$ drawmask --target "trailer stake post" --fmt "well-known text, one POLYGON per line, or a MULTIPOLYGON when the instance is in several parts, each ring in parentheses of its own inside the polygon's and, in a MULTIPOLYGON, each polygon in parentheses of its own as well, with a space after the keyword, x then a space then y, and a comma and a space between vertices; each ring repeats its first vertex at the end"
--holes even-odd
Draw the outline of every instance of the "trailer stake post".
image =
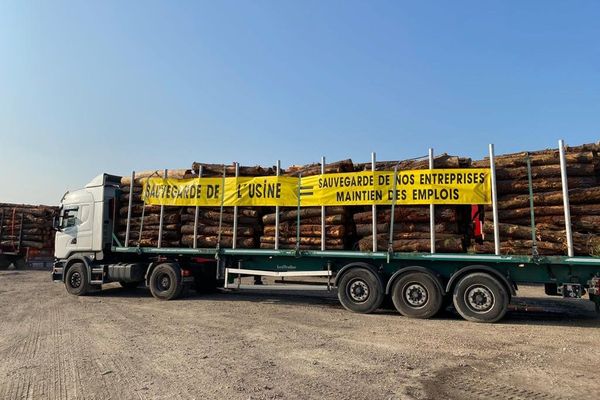
POLYGON ((526 159, 527 163, 528 181, 529 195, 530 217, 531 226, 532 248, 532 253, 533 257, 537 257, 539 254, 537 246, 536 230, 534 210, 533 193, 532 175, 531 168, 531 159, 528 153, 526 159))
MULTIPOLYGON (((127 218, 126 227, 125 244, 124 242, 125 247, 129 247, 129 242, 131 223, 132 205, 134 193, 134 189, 135 171, 132 171, 131 178, 129 196, 128 205, 127 218)), ((114 225, 114 219, 113 221, 113 227, 114 225)))
POLYGON ((217 253, 218 254, 220 250, 220 245, 222 233, 223 212, 224 208, 224 197, 225 189, 226 171, 226 167, 224 164, 223 169, 221 193, 220 211, 219 218, 218 235, 216 247, 217 253))
POLYGON ((571 218, 569 200, 569 195, 567 171, 565 148, 564 142, 562 139, 558 141, 559 147, 560 164, 561 174, 561 182, 562 186, 563 202, 565 221, 565 229, 567 242, 568 252, 569 257, 574 257, 574 251, 572 231, 571 218))
POLYGON ((390 228, 389 235, 387 261, 389 263, 391 259, 391 255, 393 254, 393 239, 394 231, 395 209, 397 198, 398 164, 396 164, 394 168, 393 179, 393 186, 392 195, 393 195, 391 207, 390 228))
MULTIPOLYGON (((163 225, 164 211, 164 206, 165 205, 161 204, 160 211, 159 230, 157 247, 160 248, 162 247, 163 225)), ((164 179, 167 179, 168 175, 168 171, 166 168, 164 171, 164 179)))
MULTIPOLYGON (((326 225, 325 221, 326 217, 326 213, 325 206, 321 206, 321 251, 325 251, 326 249, 326 225)), ((324 156, 322 156, 321 161, 321 175, 325 174, 325 161, 326 161, 324 156)))
MULTIPOLYGON (((194 227, 193 248, 197 248, 197 241, 198 231, 197 231, 199 219, 199 212, 200 208, 197 204, 195 208, 194 223, 194 227)), ((198 175, 199 183, 200 185, 200 179, 202 176, 203 170, 203 166, 199 164, 199 170, 198 175)))
POLYGON ((297 216, 296 239, 296 244, 295 249, 297 258, 299 256, 300 248, 300 226, 301 220, 300 216, 301 206, 301 180, 302 176, 301 172, 298 176, 298 180, 297 203, 297 216))
MULTIPOLYGON (((233 210, 234 211, 233 220, 233 226, 232 245, 232 249, 236 249, 237 245, 237 238, 238 216, 238 206, 236 205, 233 210)), ((240 163, 236 162, 234 164, 235 168, 236 188, 237 186, 237 179, 239 176, 239 164, 240 163)))
MULTIPOLYGON (((277 250, 279 249, 280 225, 280 207, 278 204, 275 208, 275 242, 274 249, 277 250)), ((278 177, 280 176, 281 162, 280 160, 277 160, 276 167, 276 176, 278 177)))
MULTIPOLYGON (((430 250, 431 254, 435 254, 436 250, 436 243, 435 220, 435 205, 430 203, 430 250)), ((429 169, 432 170, 434 169, 434 152, 433 148, 429 148, 428 157, 429 155, 429 169)))
MULTIPOLYGON (((372 247, 374 253, 378 250, 377 245, 377 207, 374 203, 372 206, 372 247)), ((371 164, 372 172, 375 179, 376 163, 376 153, 372 151, 371 156, 371 164)))
POLYGON ((496 171, 495 167, 494 146, 493 144, 489 144, 490 173, 492 194, 493 218, 494 241, 495 255, 500 255, 500 246, 498 212, 497 190, 496 181, 496 171))

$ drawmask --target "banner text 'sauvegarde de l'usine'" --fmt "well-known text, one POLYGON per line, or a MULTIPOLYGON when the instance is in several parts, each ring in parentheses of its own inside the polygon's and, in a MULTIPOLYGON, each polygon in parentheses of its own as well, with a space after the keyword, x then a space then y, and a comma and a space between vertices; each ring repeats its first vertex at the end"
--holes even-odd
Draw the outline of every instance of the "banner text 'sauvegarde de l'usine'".
MULTIPOLYGON (((277 206, 296 207, 300 197, 300 206, 324 206, 389 205, 394 202, 394 171, 363 172, 328 174, 298 178, 278 176, 224 178, 201 178, 179 179, 151 177, 144 181, 143 190, 143 200, 150 205, 183 206, 202 206, 217 207, 221 205, 228 206, 277 206)), ((449 205, 470 204, 489 204, 491 200, 491 183, 488 169, 439 169, 435 170, 420 170, 398 171, 395 186, 395 204, 445 204, 449 205)))

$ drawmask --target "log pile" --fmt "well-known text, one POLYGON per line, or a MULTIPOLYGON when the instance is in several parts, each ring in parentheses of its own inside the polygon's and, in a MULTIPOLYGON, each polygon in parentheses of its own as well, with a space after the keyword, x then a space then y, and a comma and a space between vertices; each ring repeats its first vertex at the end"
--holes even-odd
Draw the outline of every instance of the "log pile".
MULTIPOLYGON (((535 229, 538 253, 542 255, 566 255, 567 251, 559 154, 558 149, 526 153, 517 153, 504 155, 496 158, 499 227, 501 254, 532 254, 533 245, 527 164, 528 155, 531 163, 535 229)), ((600 189, 598 177, 598 168, 600 164, 598 153, 600 146, 591 144, 566 149, 567 171, 575 255, 600 255, 600 189)), ((470 250, 477 253, 494 253, 493 225, 489 222, 485 222, 483 229, 485 235, 483 243, 474 244, 470 250)), ((489 160, 485 159, 473 162, 476 167, 489 167, 489 160)), ((486 220, 492 221, 492 206, 485 206, 486 220)))
MULTIPOLYGON (((234 217, 234 207, 224 207, 221 219, 221 207, 198 207, 198 225, 195 233, 194 229, 196 213, 196 207, 182 208, 181 223, 181 241, 183 246, 193 247, 195 235, 197 247, 217 247, 217 243, 222 247, 233 247, 234 217), (221 230, 218 229, 221 220, 221 230)), ((262 231, 261 218, 261 207, 238 207, 236 248, 256 248, 262 231)), ((193 162, 191 174, 186 174, 186 178, 197 177, 202 167, 202 177, 222 177, 224 169, 227 177, 235 177, 235 165, 210 164, 193 162)), ((238 166, 239 176, 270 176, 275 174, 274 167, 265 168, 260 166, 238 166)))
POLYGON ((32 205, 10 204, 0 204, 0 246, 7 251, 17 250, 21 247, 26 247, 38 249, 52 249, 54 245, 53 217, 57 214, 58 208, 54 207, 41 205, 37 206, 32 205))
MULTIPOLYGON (((394 229, 391 246, 394 252, 429 252, 431 247, 430 234, 430 217, 429 206, 412 206, 396 205, 394 215, 394 229)), ((463 252, 467 233, 465 227, 465 207, 457 206, 437 206, 435 210, 436 252, 463 252)), ((353 217, 358 241, 356 247, 362 251, 373 251, 373 245, 372 226, 373 218, 371 207, 363 207, 361 211, 355 213, 353 217)), ((387 251, 389 247, 391 214, 391 206, 377 206, 377 251, 387 251)), ((376 163, 376 170, 392 171, 398 164, 398 171, 405 170, 428 169, 430 164, 427 158, 418 160, 390 161, 376 163)), ((466 168, 471 164, 471 159, 442 154, 434 159, 434 168, 466 168)), ((365 163, 356 165, 356 171, 371 171, 371 163, 365 163)))
MULTIPOLYGON (((132 193, 130 193, 131 176, 121 178, 120 188, 122 192, 117 213, 115 228, 117 238, 124 244, 126 232, 129 198, 132 194, 132 204, 129 241, 128 246, 151 247, 156 247, 158 243, 160 219, 160 206, 152 205, 145 205, 141 197, 143 180, 149 177, 164 177, 164 171, 144 171, 136 174, 132 193)), ((181 242, 180 224, 181 218, 181 207, 164 206, 162 241, 161 246, 166 247, 179 247, 181 242)), ((184 170, 168 170, 168 178, 183 178, 190 171, 184 170)))
MULTIPOLYGON (((325 230, 326 234, 325 247, 330 250, 345 249, 351 243, 354 232, 350 216, 352 211, 347 207, 326 207, 325 230)), ((298 248, 305 250, 321 250, 321 207, 302 207, 300 211, 300 237, 298 248)), ((296 248, 297 240, 297 228, 298 210, 290 207, 280 207, 279 244, 279 249, 291 249, 296 248)), ((275 235, 276 227, 275 222, 276 218, 275 209, 271 209, 269 213, 262 217, 264 232, 260 239, 260 248, 267 249, 275 249, 275 235)), ((321 165, 317 163, 303 166, 293 166, 282 172, 282 175, 303 177, 321 174, 321 165)), ((325 173, 333 173, 352 172, 354 167, 352 161, 348 159, 325 165, 325 173)))

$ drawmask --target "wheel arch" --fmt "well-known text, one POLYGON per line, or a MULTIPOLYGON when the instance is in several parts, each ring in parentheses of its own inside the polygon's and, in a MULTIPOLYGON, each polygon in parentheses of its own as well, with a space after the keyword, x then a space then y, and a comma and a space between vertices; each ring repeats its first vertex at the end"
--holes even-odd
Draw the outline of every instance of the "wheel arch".
POLYGON ((152 261, 146 271, 145 279, 144 280, 147 286, 148 285, 150 284, 150 278, 152 274, 152 273, 157 266, 164 264, 172 264, 176 266, 179 270, 181 270, 181 266, 177 261, 171 260, 162 260, 158 261, 152 261))
POLYGON ((482 272, 489 273, 493 277, 498 279, 505 287, 511 296, 516 296, 516 292, 515 283, 497 270, 487 265, 471 265, 462 268, 452 275, 449 280, 446 286, 446 292, 451 293, 455 285, 461 278, 470 273, 477 272, 482 272))
POLYGON ((381 285, 381 289, 384 289, 383 281, 380 273, 377 268, 373 265, 365 262, 352 262, 347 264, 340 269, 336 274, 335 280, 334 282, 334 286, 337 287, 339 282, 343 275, 352 269, 364 269, 369 271, 373 273, 376 277, 381 285))
POLYGON ((91 281, 91 266, 92 261, 89 257, 80 255, 73 255, 65 262, 65 266, 62 275, 62 281, 65 282, 69 270, 74 264, 79 262, 82 263, 85 267, 88 279, 88 282, 91 281))
POLYGON ((401 269, 397 271, 391 276, 386 285, 385 290, 385 295, 389 294, 394 282, 402 276, 408 273, 413 272, 419 272, 424 273, 431 277, 443 296, 447 294, 447 290, 445 289, 443 284, 439 276, 433 271, 425 267, 419 266, 410 266, 401 269))

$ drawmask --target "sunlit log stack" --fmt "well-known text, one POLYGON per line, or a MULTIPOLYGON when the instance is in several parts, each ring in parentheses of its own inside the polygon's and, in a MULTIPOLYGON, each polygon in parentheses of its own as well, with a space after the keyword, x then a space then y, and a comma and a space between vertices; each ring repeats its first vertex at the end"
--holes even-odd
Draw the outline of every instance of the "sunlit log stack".
POLYGON ((26 247, 38 249, 44 249, 53 248, 54 244, 54 232, 52 228, 53 218, 56 214, 59 208, 50 206, 38 205, 28 205, 0 203, 0 245, 6 250, 16 250, 20 247, 26 247))
MULTIPOLYGON (((233 247, 234 231, 234 207, 223 207, 222 217, 220 207, 198 207, 198 223, 194 232, 196 213, 196 207, 182 207, 181 223, 182 245, 193 248, 195 234, 197 247, 217 247, 217 243, 221 247, 233 247)), ((261 215, 262 207, 238 207, 236 248, 255 248, 262 233, 261 215)), ((194 162, 192 166, 192 172, 186 175, 186 179, 196 177, 202 167, 202 177, 222 177, 225 170, 225 177, 235 177, 235 165, 210 164, 194 162)), ((266 176, 274 175, 276 170, 272 167, 250 166, 238 166, 239 177, 266 176)))
MULTIPOLYGON (((430 206, 416 206, 396 205, 394 215, 394 228, 391 245, 393 251, 406 252, 427 252, 431 251, 430 228, 430 206)), ((435 206, 435 220, 436 252, 463 252, 465 248, 465 242, 469 234, 468 229, 469 207, 459 206, 435 206)), ((372 225, 373 217, 371 207, 363 207, 361 211, 354 213, 354 220, 358 239, 357 246, 362 251, 373 251, 372 225)), ((377 250, 386 251, 389 247, 391 212, 391 206, 377 206, 377 250)), ((429 169, 429 159, 377 162, 376 170, 393 171, 397 165, 398 171, 407 170, 429 169)), ((434 168, 467 168, 470 164, 470 159, 444 154, 434 158, 434 168)), ((357 164, 355 168, 358 171, 371 171, 371 163, 357 164)))
MULTIPOLYGON (((531 168, 536 242, 539 255, 566 255, 567 251, 559 153, 558 149, 527 152, 497 156, 495 161, 497 178, 499 230, 501 254, 532 254, 533 241, 527 163, 529 157, 531 168)), ((572 220, 574 250, 576 255, 600 255, 600 188, 597 177, 600 160, 597 153, 600 149, 598 143, 566 148, 566 159, 571 216, 572 220)), ((492 206, 486 206, 485 239, 483 243, 474 245, 470 250, 479 253, 494 253, 492 214, 492 206)), ((473 162, 476 167, 489 167, 489 159, 485 159, 473 162)))
MULTIPOLYGON (((136 172, 133 188, 129 241, 128 246, 157 247, 160 228, 160 205, 145 205, 142 199, 142 189, 143 181, 150 177, 164 177, 164 170, 136 172)), ((181 233, 181 211, 180 207, 165 206, 163 216, 162 247, 175 247, 180 245, 181 233)), ((122 244, 125 240, 129 201, 131 176, 121 178, 120 188, 122 192, 117 213, 116 231, 118 238, 122 244)), ((190 170, 168 170, 168 178, 183 178, 190 170)))
MULTIPOLYGON (((325 242, 325 248, 330 250, 343 249, 351 245, 354 234, 351 219, 351 209, 347 207, 326 207, 325 228, 326 237, 325 242)), ((301 207, 300 212, 300 238, 298 248, 306 250, 320 250, 322 242, 321 233, 322 226, 321 207, 301 207)), ((296 208, 280 207, 279 244, 279 249, 289 249, 296 248, 298 211, 296 208)), ((263 216, 264 233, 260 240, 260 247, 264 249, 273 249, 275 246, 276 216, 273 208, 270 213, 263 216)), ((321 174, 321 165, 317 163, 303 166, 293 166, 286 169, 281 175, 303 177, 321 174)), ((338 161, 333 163, 325 164, 325 173, 329 174, 353 171, 353 163, 350 159, 338 161)))

